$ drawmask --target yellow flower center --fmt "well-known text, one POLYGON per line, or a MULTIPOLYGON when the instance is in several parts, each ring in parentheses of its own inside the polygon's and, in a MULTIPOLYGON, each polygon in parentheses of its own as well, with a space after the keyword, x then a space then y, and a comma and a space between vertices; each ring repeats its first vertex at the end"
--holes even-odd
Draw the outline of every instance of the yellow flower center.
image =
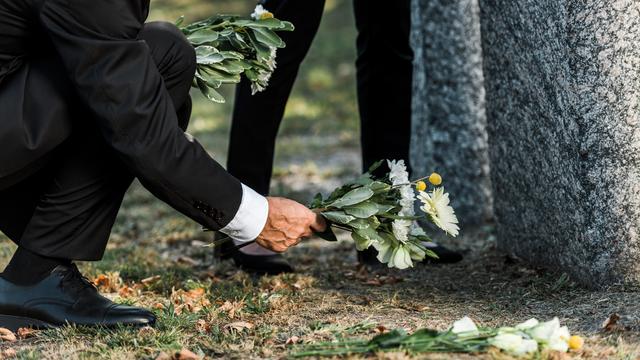
POLYGON ((442 177, 437 173, 433 172, 429 177, 429 182, 434 185, 436 186, 441 185, 442 181, 442 177))
POLYGON ((415 186, 417 191, 425 191, 427 188, 427 184, 423 181, 418 181, 415 186))
POLYGON ((582 348, 584 344, 584 340, 582 337, 575 335, 573 336, 571 336, 568 342, 569 348, 573 350, 578 350, 582 348))
POLYGON ((274 18, 274 17, 273 13, 269 12, 264 12, 266 13, 261 14, 260 19, 261 20, 269 19, 274 18))

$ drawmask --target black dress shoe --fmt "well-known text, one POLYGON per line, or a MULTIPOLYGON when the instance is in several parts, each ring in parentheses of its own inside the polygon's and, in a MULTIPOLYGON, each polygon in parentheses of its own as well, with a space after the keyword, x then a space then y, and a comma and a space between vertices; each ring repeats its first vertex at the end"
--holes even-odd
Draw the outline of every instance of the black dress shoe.
MULTIPOLYGON (((434 247, 426 247, 438 255, 438 259, 427 256, 421 263, 446 264, 457 263, 463 259, 463 255, 460 253, 449 249, 441 245, 437 245, 434 247)), ((358 260, 361 264, 371 266, 376 266, 380 264, 376 257, 377 253, 372 247, 363 251, 358 251, 358 260)))
POLYGON ((50 328, 70 324, 88 326, 98 326, 113 327, 118 325, 143 326, 154 326, 156 318, 154 314, 144 309, 114 303, 108 299, 100 295, 95 287, 85 278, 81 274, 74 264, 68 266, 57 266, 46 278, 35 284, 26 286, 16 285, 0 277, 0 326, 14 331, 21 327, 42 328, 50 328))
POLYGON ((290 265, 284 256, 280 254, 266 255, 252 255, 246 254, 235 248, 235 246, 232 241, 227 241, 214 248, 214 252, 215 256, 221 259, 233 259, 235 265, 245 271, 252 274, 259 275, 276 275, 284 273, 291 273, 295 272, 294 268, 290 265))

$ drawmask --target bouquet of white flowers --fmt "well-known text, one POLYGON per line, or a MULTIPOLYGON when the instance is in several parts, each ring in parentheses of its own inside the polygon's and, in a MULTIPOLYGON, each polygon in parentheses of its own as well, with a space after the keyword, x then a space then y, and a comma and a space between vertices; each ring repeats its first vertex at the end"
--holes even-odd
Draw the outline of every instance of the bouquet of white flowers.
POLYGON ((443 352, 474 353, 486 352, 492 347, 516 357, 529 357, 544 351, 554 351, 564 353, 571 350, 580 350, 584 344, 584 339, 576 334, 572 336, 566 326, 561 326, 558 317, 546 322, 540 322, 534 318, 513 327, 489 328, 478 328, 470 318, 465 317, 455 322, 447 331, 440 332, 430 329, 418 329, 412 334, 408 334, 402 329, 396 329, 379 335, 369 340, 339 340, 335 341, 300 345, 296 349, 293 357, 307 357, 334 356, 384 352, 405 351, 412 354, 443 352))
POLYGON ((265 89, 276 66, 276 49, 285 47, 285 43, 275 32, 280 31, 291 31, 295 29, 291 23, 274 18, 273 14, 264 9, 262 5, 258 5, 250 18, 228 15, 218 15, 182 27, 183 18, 179 19, 177 24, 196 50, 197 67, 194 84, 210 100, 221 103, 225 102, 224 98, 217 90, 223 84, 239 83, 243 74, 252 84, 252 89, 254 94, 265 89))
MULTIPOLYGON (((424 246, 423 242, 432 241, 416 221, 423 217, 451 236, 457 236, 459 231, 458 220, 453 209, 449 204, 449 194, 440 186, 442 182, 440 175, 434 173, 430 176, 411 181, 404 162, 387 160, 390 172, 382 178, 376 178, 372 174, 383 162, 376 164, 354 182, 343 185, 332 192, 325 200, 321 194, 316 195, 310 207, 321 213, 329 222, 334 227, 346 230, 350 232, 358 250, 363 250, 373 246, 378 252, 378 261, 402 270, 413 266, 413 261, 422 261, 426 256, 437 257, 434 253, 424 246), (414 209, 416 199, 421 202, 422 216, 416 216, 414 209), (429 181, 433 187, 429 190, 425 180, 429 181)), ((319 235, 327 240, 335 240, 335 236, 330 230, 319 235)))

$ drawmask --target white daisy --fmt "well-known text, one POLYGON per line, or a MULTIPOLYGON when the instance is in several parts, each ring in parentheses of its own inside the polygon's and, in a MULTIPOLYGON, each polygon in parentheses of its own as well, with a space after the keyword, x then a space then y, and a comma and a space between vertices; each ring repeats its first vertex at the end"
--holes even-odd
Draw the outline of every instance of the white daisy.
POLYGON ((424 204, 420 209, 429 215, 434 224, 450 235, 455 237, 459 234, 458 220, 453 209, 450 205, 449 194, 444 192, 443 187, 438 187, 429 194, 429 193, 423 191, 419 192, 418 199, 424 204))

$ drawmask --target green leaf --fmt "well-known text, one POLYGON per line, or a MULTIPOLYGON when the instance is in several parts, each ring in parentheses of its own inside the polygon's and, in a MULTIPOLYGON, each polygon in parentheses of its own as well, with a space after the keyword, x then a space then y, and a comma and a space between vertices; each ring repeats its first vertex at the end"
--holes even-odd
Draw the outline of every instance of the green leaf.
POLYGON ((275 47, 280 48, 284 47, 285 43, 276 33, 266 28, 256 28, 251 30, 255 31, 254 32, 257 40, 266 45, 275 47))
POLYGON ((218 32, 208 29, 203 29, 194 32, 186 37, 194 45, 199 45, 211 43, 219 39, 220 34, 218 32))
POLYGON ((354 205, 366 201, 374 195, 373 191, 367 187, 360 187, 346 193, 345 195, 331 203, 330 206, 341 208, 347 206, 354 205))
POLYGON ((196 78, 197 85, 198 87, 201 91, 209 100, 219 103, 225 103, 225 99, 222 95, 212 88, 208 86, 206 82, 201 80, 201 79, 196 78))
POLYGON ((371 345, 375 345, 381 348, 385 348, 398 347, 407 337, 406 332, 402 329, 395 329, 387 333, 379 335, 371 339, 369 343, 371 345))
POLYGON ((196 55, 196 63, 204 65, 208 65, 221 62, 225 59, 223 55, 219 53, 219 52, 216 48, 209 46, 199 46, 195 49, 196 55))
POLYGON ((257 54, 258 59, 267 60, 271 57, 271 49, 266 45, 258 41, 253 32, 247 32, 247 35, 251 43, 255 49, 257 54))
POLYGON ((388 191, 391 187, 392 186, 388 184, 380 181, 373 181, 369 186, 373 191, 377 193, 384 192, 388 191))
POLYGON ((184 21, 184 16, 180 16, 175 22, 176 23, 174 23, 176 27, 180 27, 184 21))
POLYGON ((359 235, 355 232, 351 232, 351 236, 354 241, 356 245, 356 250, 361 251, 365 250, 371 246, 372 243, 373 242, 359 235))
POLYGON ((356 229, 366 229, 372 226, 370 224, 367 220, 363 219, 355 219, 357 220, 350 221, 347 225, 356 229))
POLYGON ((375 241, 384 241, 380 236, 376 230, 371 227, 366 227, 368 228, 360 229, 354 229, 354 232, 358 234, 360 236, 368 240, 375 241))
POLYGON ((377 204, 370 201, 365 201, 355 205, 344 207, 343 210, 348 214, 356 217, 362 219, 366 219, 378 213, 380 210, 377 204))
POLYGON ((320 213, 327 219, 332 222, 333 222, 346 225, 347 224, 351 221, 355 220, 356 218, 350 215, 348 215, 341 211, 329 211, 325 212, 320 213))

